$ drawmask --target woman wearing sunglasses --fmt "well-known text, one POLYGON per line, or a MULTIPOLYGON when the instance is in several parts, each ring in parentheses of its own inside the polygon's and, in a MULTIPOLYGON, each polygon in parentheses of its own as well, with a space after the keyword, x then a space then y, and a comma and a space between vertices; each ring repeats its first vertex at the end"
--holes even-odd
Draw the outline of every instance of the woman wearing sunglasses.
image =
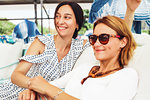
MULTIPOLYGON (((133 55, 133 52, 136 47, 136 44, 129 28, 125 22, 121 19, 117 17, 113 16, 107 16, 97 20, 94 24, 93 35, 90 35, 89 38, 90 44, 92 45, 96 59, 99 60, 100 64, 99 66, 91 65, 90 67, 86 64, 79 67, 75 69, 61 78, 56 80, 49 83, 40 76, 30 79, 30 82, 29 89, 33 90, 41 94, 46 96, 49 100, 53 99, 56 100, 80 100, 78 99, 85 100, 132 100, 136 93, 137 86, 138 82, 138 77, 137 73, 134 69, 127 67, 128 64, 133 55), (65 91, 63 91, 58 88, 65 88, 65 91)), ((21 96, 23 95, 21 93, 19 100, 23 100, 21 96)), ((29 96, 31 97, 35 94, 33 94, 29 96)), ((42 96, 40 96, 44 99, 46 99, 42 96)))
MULTIPOLYGON (((56 30, 57 30, 58 34, 49 37, 45 36, 39 36, 33 41, 31 45, 27 51, 26 55, 20 59, 20 62, 14 71, 11 78, 13 83, 10 82, 10 81, 0 85, 0 99, 4 100, 8 100, 12 99, 14 100, 18 99, 18 94, 26 88, 29 88, 30 83, 30 79, 31 79, 39 75, 40 75, 47 81, 51 81, 61 77, 73 69, 75 63, 80 55, 84 49, 90 45, 89 42, 87 42, 83 40, 77 40, 75 39, 78 33, 78 32, 81 28, 83 21, 83 12, 81 8, 77 3, 73 2, 68 2, 66 1, 59 4, 56 9, 54 18, 56 30)), ((128 24, 131 24, 134 12, 140 3, 139 0, 126 0, 127 2, 127 11, 125 19, 128 24)))

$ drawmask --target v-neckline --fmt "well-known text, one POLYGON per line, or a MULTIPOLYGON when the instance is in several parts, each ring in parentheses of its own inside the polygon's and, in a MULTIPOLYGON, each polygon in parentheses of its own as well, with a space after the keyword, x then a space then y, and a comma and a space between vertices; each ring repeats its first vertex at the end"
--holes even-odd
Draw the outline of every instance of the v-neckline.
POLYGON ((72 37, 72 39, 70 49, 68 53, 59 61, 57 52, 55 42, 54 36, 56 35, 53 35, 53 40, 55 52, 57 57, 56 56, 57 60, 58 64, 59 63, 63 61, 70 53, 72 49, 73 39, 72 37))

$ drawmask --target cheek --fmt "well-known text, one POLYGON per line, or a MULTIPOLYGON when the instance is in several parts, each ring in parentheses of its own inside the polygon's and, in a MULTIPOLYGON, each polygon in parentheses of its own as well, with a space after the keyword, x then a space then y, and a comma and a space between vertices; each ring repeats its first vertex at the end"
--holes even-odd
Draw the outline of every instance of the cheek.
POLYGON ((111 55, 117 55, 120 51, 121 50, 120 46, 118 42, 110 42, 105 46, 106 50, 106 54, 111 55))
POLYGON ((113 44, 115 45, 112 45, 107 48, 108 50, 107 49, 108 52, 106 53, 113 55, 118 55, 121 49, 119 45, 117 44, 113 44))
POLYGON ((76 22, 72 21, 69 21, 68 24, 70 26, 73 28, 76 28, 77 25, 76 22))
POLYGON ((110 40, 108 44, 108 47, 107 48, 113 51, 118 51, 120 48, 120 40, 114 39, 115 40, 110 40))
POLYGON ((77 25, 73 23, 70 23, 68 24, 70 28, 69 27, 70 30, 69 31, 73 33, 74 33, 74 32, 77 27, 77 25))
POLYGON ((121 49, 120 49, 119 45, 115 44, 108 44, 103 47, 104 51, 96 53, 94 45, 93 47, 92 45, 94 53, 96 59, 99 60, 104 60, 109 58, 113 58, 115 56, 119 55, 121 49))

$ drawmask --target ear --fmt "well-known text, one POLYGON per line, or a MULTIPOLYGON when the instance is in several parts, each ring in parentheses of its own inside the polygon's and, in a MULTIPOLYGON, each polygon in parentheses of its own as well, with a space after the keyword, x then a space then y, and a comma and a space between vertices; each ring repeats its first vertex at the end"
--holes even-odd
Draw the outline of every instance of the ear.
POLYGON ((79 27, 77 23, 76 29, 79 30, 79 27))
POLYGON ((127 38, 125 37, 124 36, 122 40, 121 38, 120 48, 124 48, 126 46, 127 42, 127 38))

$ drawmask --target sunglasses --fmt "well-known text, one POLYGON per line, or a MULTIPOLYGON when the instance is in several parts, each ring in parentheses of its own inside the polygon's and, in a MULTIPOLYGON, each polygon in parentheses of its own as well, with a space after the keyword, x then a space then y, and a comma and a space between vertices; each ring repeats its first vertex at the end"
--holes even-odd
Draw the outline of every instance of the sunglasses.
POLYGON ((109 39, 110 37, 119 38, 120 40, 121 36, 119 35, 114 35, 106 34, 102 34, 98 36, 94 35, 90 35, 89 37, 89 41, 91 45, 94 45, 96 42, 98 37, 100 43, 104 45, 106 45, 109 41, 109 39))

